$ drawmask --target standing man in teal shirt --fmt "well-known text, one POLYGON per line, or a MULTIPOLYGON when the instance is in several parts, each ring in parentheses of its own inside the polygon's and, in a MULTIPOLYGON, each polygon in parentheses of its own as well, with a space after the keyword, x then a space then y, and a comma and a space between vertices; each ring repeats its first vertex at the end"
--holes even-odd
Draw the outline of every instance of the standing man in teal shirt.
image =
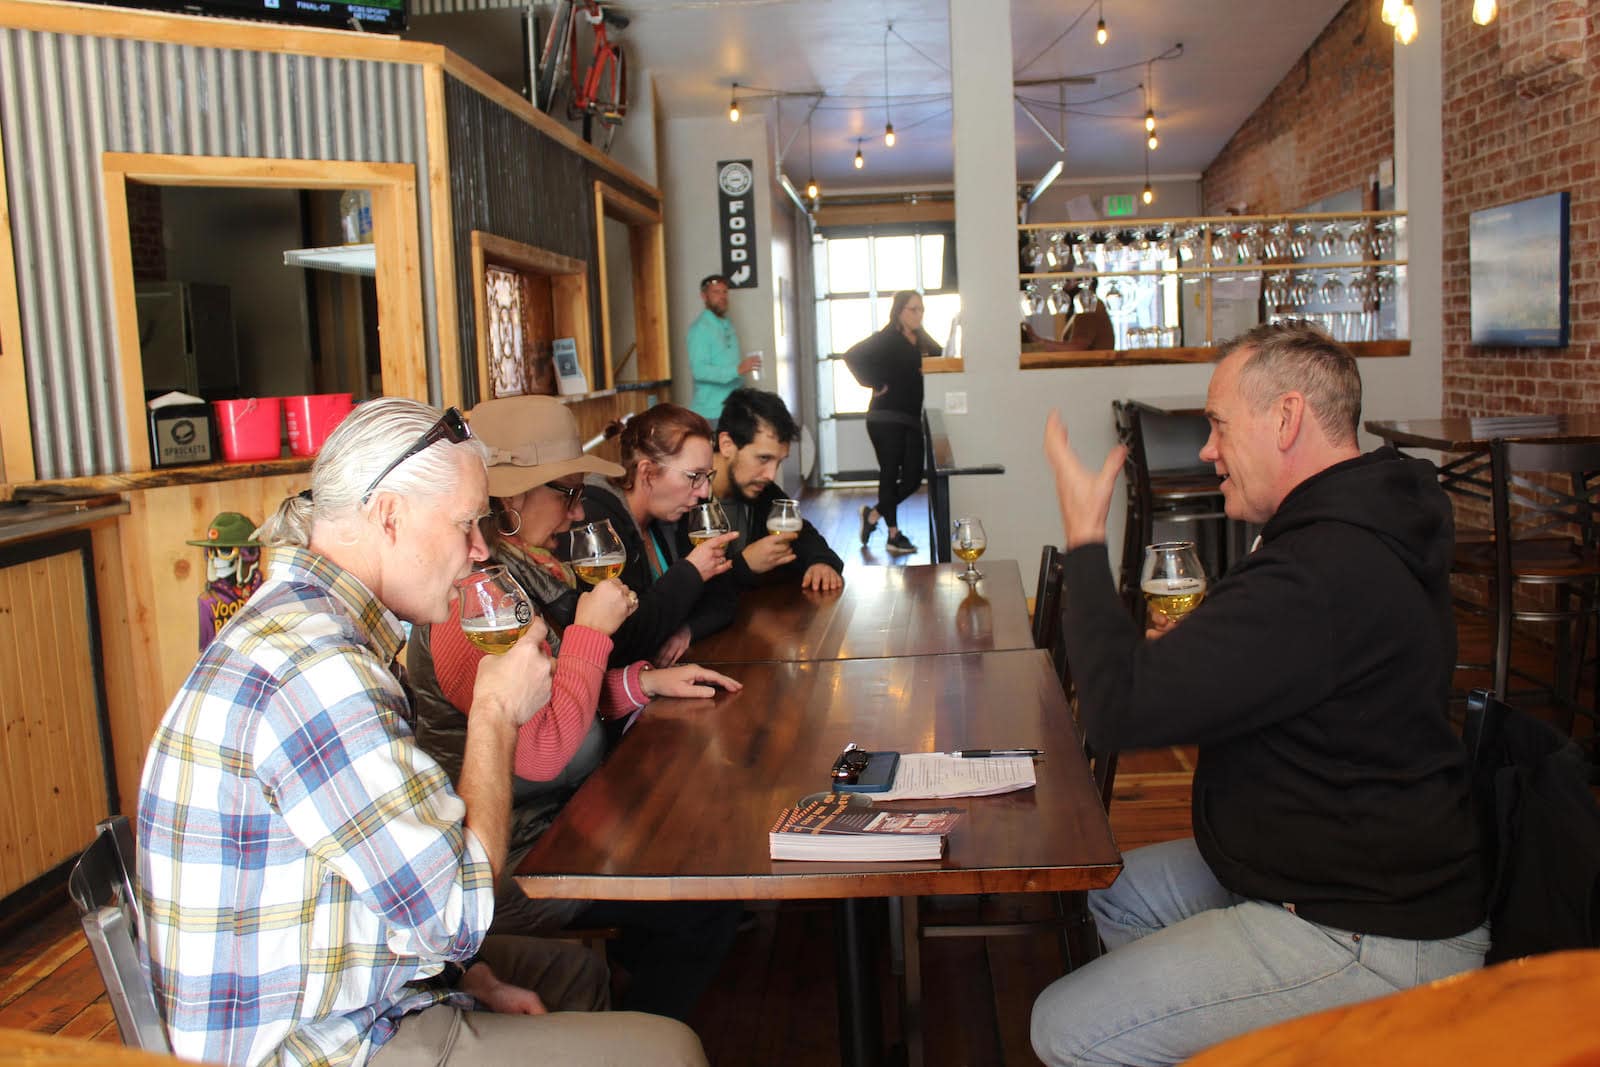
POLYGON ((738 338, 734 327, 727 319, 729 282, 722 274, 711 274, 700 282, 700 291, 706 308, 690 327, 687 338, 691 372, 695 383, 695 391, 690 407, 715 425, 728 395, 742 384, 742 376, 760 367, 761 357, 754 355, 741 358, 738 338))

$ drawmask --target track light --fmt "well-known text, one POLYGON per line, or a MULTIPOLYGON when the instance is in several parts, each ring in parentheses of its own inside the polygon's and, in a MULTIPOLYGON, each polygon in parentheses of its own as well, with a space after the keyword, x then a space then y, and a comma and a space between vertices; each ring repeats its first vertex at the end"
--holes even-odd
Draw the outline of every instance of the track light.
POLYGON ((1474 0, 1472 11, 1472 19, 1477 25, 1484 26, 1494 21, 1497 16, 1497 5, 1496 0, 1474 0))
POLYGON ((893 147, 896 142, 896 136, 892 122, 886 124, 884 134, 884 142, 886 147, 893 147))
POLYGON ((730 102, 728 112, 729 121, 737 124, 740 120, 741 114, 737 99, 737 83, 734 83, 730 97, 730 102))
POLYGON ((1414 41, 1418 32, 1418 22, 1414 5, 1410 0, 1405 0, 1399 12, 1395 26, 1395 37, 1402 45, 1408 45, 1414 41))

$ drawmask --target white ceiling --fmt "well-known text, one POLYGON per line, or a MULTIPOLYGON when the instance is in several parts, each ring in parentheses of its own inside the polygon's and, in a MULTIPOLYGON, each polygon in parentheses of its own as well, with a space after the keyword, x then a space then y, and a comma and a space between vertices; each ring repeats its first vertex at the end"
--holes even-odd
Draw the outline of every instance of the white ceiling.
MULTIPOLYGON (((633 19, 624 33, 632 68, 654 74, 660 116, 670 118, 726 114, 732 83, 793 92, 825 92, 813 119, 812 142, 817 180, 834 189, 948 184, 952 173, 948 0, 620 0, 613 5, 633 19), (883 146, 886 26, 891 22, 895 33, 888 37, 889 90, 898 143, 892 150, 883 146), (851 169, 857 138, 862 138, 866 169, 851 169)), ((1015 77, 1018 81, 1089 75, 1093 83, 1066 87, 1067 114, 1060 113, 1057 86, 1019 87, 1018 92, 1053 134, 1065 123, 1066 177, 1093 178, 1142 174, 1145 61, 1182 43, 1181 57, 1156 63, 1152 83, 1161 146, 1150 156, 1153 174, 1193 175, 1202 170, 1341 8, 1345 0, 1010 0, 1015 77), (1094 30, 1101 1, 1111 39, 1097 47, 1094 30), (1045 48, 1081 14, 1085 17, 1058 43, 1045 48)), ((783 168, 799 185, 809 169, 803 120, 812 102, 798 98, 756 102, 746 97, 744 110, 778 112, 781 148, 797 130, 783 168)), ((1015 108, 1019 181, 1034 181, 1057 159, 1057 151, 1020 108, 1015 108)))

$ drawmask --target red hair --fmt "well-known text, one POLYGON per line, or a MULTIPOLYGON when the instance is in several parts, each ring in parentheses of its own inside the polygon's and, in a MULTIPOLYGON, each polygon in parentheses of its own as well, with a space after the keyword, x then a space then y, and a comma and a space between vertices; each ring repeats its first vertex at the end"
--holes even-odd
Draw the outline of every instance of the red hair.
POLYGON ((625 491, 633 488, 636 480, 639 460, 646 459, 659 464, 679 453, 688 438, 697 437, 713 442, 712 427, 706 419, 694 411, 672 403, 660 403, 624 422, 613 422, 605 428, 606 437, 618 437, 624 474, 621 479, 612 479, 613 484, 625 491))

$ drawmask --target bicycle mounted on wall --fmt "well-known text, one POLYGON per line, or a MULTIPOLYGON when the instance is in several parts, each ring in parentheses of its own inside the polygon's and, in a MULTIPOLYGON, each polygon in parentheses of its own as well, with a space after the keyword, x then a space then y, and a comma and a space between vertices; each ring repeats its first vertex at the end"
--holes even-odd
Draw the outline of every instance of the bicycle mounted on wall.
POLYGON ((626 27, 630 19, 594 0, 557 0, 538 63, 534 97, 535 106, 553 115, 558 99, 565 96, 567 118, 582 121, 583 139, 595 144, 595 125, 598 120, 602 138, 599 146, 607 150, 618 126, 623 122, 627 110, 628 94, 626 59, 620 43, 612 39, 609 28, 619 31, 626 27), (587 25, 592 46, 587 52, 588 66, 581 66, 580 31, 587 25))

